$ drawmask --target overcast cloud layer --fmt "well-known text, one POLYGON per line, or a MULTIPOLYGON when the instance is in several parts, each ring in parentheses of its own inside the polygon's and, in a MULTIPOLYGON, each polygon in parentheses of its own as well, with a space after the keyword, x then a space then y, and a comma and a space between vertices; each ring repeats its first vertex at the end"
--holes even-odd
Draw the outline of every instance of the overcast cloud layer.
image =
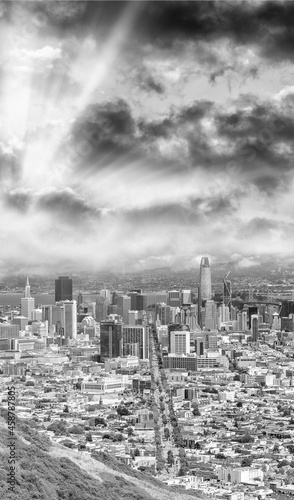
POLYGON ((237 261, 241 267, 271 257, 292 259, 294 244, 294 182, 293 167, 294 97, 294 2, 92 2, 0 2, 0 107, 1 271, 11 268, 33 272, 84 270, 136 270, 171 265, 181 268, 197 266, 201 255, 209 255, 212 261, 237 261))

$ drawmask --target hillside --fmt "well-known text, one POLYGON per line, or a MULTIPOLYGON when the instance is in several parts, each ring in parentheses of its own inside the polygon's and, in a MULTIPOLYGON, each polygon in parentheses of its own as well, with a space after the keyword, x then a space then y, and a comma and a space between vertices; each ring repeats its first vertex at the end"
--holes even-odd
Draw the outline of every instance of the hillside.
POLYGON ((2 500, 34 500, 124 500, 191 500, 197 496, 171 490, 154 478, 145 475, 120 464, 110 456, 97 455, 98 460, 76 451, 57 445, 50 445, 48 439, 39 434, 25 423, 21 421, 17 421, 16 432, 16 454, 17 458, 16 469, 16 485, 15 492, 9 492, 7 483, 8 461, 9 450, 7 446, 8 431, 6 421, 1 417, 0 422, 0 455, 1 459, 0 478, 0 496, 2 500))

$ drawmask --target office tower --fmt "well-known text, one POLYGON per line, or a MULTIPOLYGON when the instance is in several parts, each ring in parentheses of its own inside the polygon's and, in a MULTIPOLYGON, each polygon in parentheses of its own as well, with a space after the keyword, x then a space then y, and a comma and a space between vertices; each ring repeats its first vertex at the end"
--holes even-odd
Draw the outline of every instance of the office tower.
POLYGON ((221 327, 221 323, 224 323, 230 321, 230 313, 228 305, 227 307, 223 302, 218 308, 218 325, 219 329, 221 327))
POLYGON ((127 324, 131 326, 134 326, 138 324, 139 312, 135 310, 131 310, 129 311, 128 312, 128 320, 127 324))
POLYGON ((72 301, 72 279, 66 276, 62 276, 55 280, 55 302, 66 300, 72 301))
POLYGON ((209 259, 206 257, 202 257, 200 267, 200 291, 201 299, 204 300, 210 300, 212 295, 211 290, 211 272, 209 263, 209 259))
POLYGON ((53 322, 52 321, 52 306, 50 305, 42 305, 42 321, 48 321, 48 325, 49 327, 52 326, 53 322))
POLYGON ((251 334, 252 340, 253 342, 257 342, 258 338, 258 331, 259 321, 258 316, 257 314, 253 314, 251 317, 251 334))
POLYGON ((212 330, 216 329, 216 324, 217 308, 216 303, 212 300, 206 300, 205 305, 205 329, 208 330, 212 330))
POLYGON ((128 311, 131 310, 131 299, 129 296, 125 295, 122 295, 117 297, 117 314, 121 316, 123 320, 123 321, 126 325, 128 321, 128 311))
POLYGON ((77 299, 77 307, 79 307, 83 302, 83 296, 81 292, 79 292, 77 299))
POLYGON ((231 315, 230 319, 233 321, 237 320, 237 308, 232 305, 231 304, 230 317, 231 315))
POLYGON ((147 359, 149 356, 149 334, 148 327, 140 325, 133 326, 129 325, 123 325, 123 355, 137 356, 141 359, 147 359))
POLYGON ((168 329, 167 325, 163 325, 165 326, 161 326, 157 329, 158 341, 162 348, 164 348, 168 349, 169 345, 168 333, 168 329))
POLYGON ((171 307, 167 305, 164 303, 157 303, 155 306, 155 314, 156 318, 158 315, 161 325, 168 325, 171 321, 171 307))
POLYGON ((170 353, 173 354, 179 355, 184 354, 189 354, 190 352, 190 332, 187 330, 181 330, 179 331, 171 331, 170 336, 170 353))
POLYGON ((32 313, 34 309, 35 305, 35 302, 33 297, 31 297, 30 292, 30 288, 29 281, 28 277, 27 277, 25 289, 25 295, 21 300, 21 315, 29 319, 30 321, 32 318, 32 313))
POLYGON ((111 300, 111 294, 109 290, 107 289, 101 289, 99 293, 100 297, 102 297, 109 300, 110 302, 111 300))
POLYGON ((21 330, 25 330, 25 329, 28 325, 28 317, 26 317, 21 315, 19 316, 15 316, 12 321, 12 322, 14 325, 18 325, 20 331, 21 330))
POLYGON ((64 323, 64 334, 66 338, 75 339, 76 339, 77 333, 77 304, 75 300, 70 301, 66 300, 67 301, 63 301, 64 323))
POLYGON ((122 323, 116 320, 109 320, 100 322, 100 335, 101 357, 102 359, 109 358, 113 358, 121 356, 122 352, 122 323))
POLYGON ((138 310, 137 304, 137 300, 138 292, 136 291, 132 291, 128 293, 129 298, 130 296, 131 301, 131 305, 130 309, 134 311, 134 310, 138 310))
POLYGON ((248 309, 248 315, 249 325, 249 329, 251 329, 251 319, 252 315, 258 315, 258 309, 256 305, 256 307, 254 306, 250 306, 248 309))
POLYGON ((110 304, 110 300, 107 298, 100 296, 96 298, 96 321, 98 321, 98 322, 106 320, 107 316, 107 309, 110 304))
POLYGON ((145 294, 138 294, 137 297, 137 308, 135 308, 139 311, 143 311, 141 310, 147 311, 147 295, 145 294))
POLYGON ((187 304, 191 304, 192 302, 191 294, 191 290, 182 290, 181 293, 181 305, 187 304))
POLYGON ((195 343, 195 349, 197 356, 201 356, 204 355, 204 339, 201 335, 201 337, 197 337, 195 343))
POLYGON ((32 320, 35 321, 42 321, 42 309, 41 309, 37 308, 39 309, 34 309, 32 312, 32 320))
POLYGON ((172 307, 180 307, 181 303, 181 295, 180 291, 172 290, 173 291, 168 291, 168 293, 167 304, 172 307))
POLYGON ((58 324, 60 328, 64 328, 64 307, 63 302, 59 302, 52 306, 52 326, 53 324, 56 328, 57 324, 58 324))
POLYGON ((225 305, 226 306, 231 310, 232 291, 231 285, 231 281, 224 278, 223 285, 223 301, 225 305))
POLYGON ((4 324, 0 323, 0 339, 9 339, 19 338, 20 334, 20 329, 19 324, 4 324))
POLYGON ((198 286, 197 287, 198 296, 197 299, 197 314, 198 324, 201 329, 202 327, 202 302, 201 293, 201 289, 200 285, 198 286))
POLYGON ((293 315, 289 316, 291 317, 282 317, 281 320, 281 330, 287 332, 293 332, 293 326, 294 328, 293 321, 293 315))
POLYGON ((248 317, 247 319, 247 311, 242 311, 242 325, 241 330, 247 331, 248 327, 247 326, 248 317))

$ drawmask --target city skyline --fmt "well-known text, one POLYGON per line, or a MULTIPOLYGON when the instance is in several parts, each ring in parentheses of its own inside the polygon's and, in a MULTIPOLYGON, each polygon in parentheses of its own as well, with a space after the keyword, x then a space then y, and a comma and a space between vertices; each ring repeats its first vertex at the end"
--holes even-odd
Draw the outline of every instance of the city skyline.
POLYGON ((0 136, 2 235, 0 255, 0 272, 47 273, 58 271, 65 274, 79 270, 137 271, 167 266, 181 269, 198 267, 201 256, 207 255, 211 263, 229 261, 242 268, 259 264, 270 258, 293 261, 293 143, 292 139, 294 94, 291 20, 294 10, 293 2, 82 2, 2 2, 0 11, 2 78, 0 93, 0 136))

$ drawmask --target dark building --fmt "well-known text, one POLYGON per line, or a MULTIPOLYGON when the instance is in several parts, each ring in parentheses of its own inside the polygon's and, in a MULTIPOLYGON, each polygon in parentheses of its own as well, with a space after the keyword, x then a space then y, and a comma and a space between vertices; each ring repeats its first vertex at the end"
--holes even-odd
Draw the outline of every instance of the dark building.
POLYGON ((118 357, 122 355, 122 323, 115 320, 109 320, 105 321, 101 321, 100 326, 100 337, 101 355, 101 359, 118 357))
POLYGON ((66 300, 70 300, 70 302, 73 298, 72 293, 72 279, 66 276, 62 276, 55 280, 55 302, 63 301, 66 300))
POLYGON ((286 300, 282 302, 282 304, 280 314, 281 317, 288 317, 289 315, 294 313, 294 301, 290 300, 286 300))
POLYGON ((287 332, 293 332, 293 317, 289 318, 290 317, 282 317, 281 320, 281 330, 287 332))
POLYGON ((258 307, 252 306, 251 305, 248 309, 248 317, 249 329, 251 329, 251 316, 254 315, 258 315, 258 307))

